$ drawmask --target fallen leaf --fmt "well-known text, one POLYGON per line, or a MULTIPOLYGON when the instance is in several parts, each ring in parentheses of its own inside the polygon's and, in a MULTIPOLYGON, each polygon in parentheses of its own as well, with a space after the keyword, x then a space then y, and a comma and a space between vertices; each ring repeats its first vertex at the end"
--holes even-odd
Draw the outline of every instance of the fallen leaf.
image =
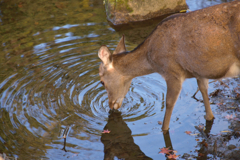
POLYGON ((23 7, 21 2, 20 4, 19 2, 18 7, 21 8, 23 7))
POLYGON ((233 119, 233 115, 228 115, 224 117, 229 120, 232 119, 233 119))
POLYGON ((109 133, 111 132, 107 129, 108 130, 103 130, 102 134, 103 133, 109 133))
POLYGON ((173 150, 169 150, 169 148, 163 148, 165 147, 159 149, 162 150, 158 153, 167 154, 171 154, 169 153, 173 150))
POLYGON ((207 143, 203 144, 206 146, 204 147, 208 147, 208 144, 207 143))
POLYGON ((205 155, 203 153, 199 153, 198 156, 201 157, 205 155))
POLYGON ((206 130, 204 129, 205 127, 206 126, 202 125, 197 126, 201 129, 206 130))
POLYGON ((53 98, 54 99, 49 100, 52 102, 55 102, 57 100, 53 98))
POLYGON ((197 133, 195 134, 190 134, 188 135, 194 136, 199 134, 197 133))
POLYGON ((181 10, 180 13, 184 13, 188 11, 186 10, 181 10))
POLYGON ((190 131, 186 131, 184 132, 189 135, 193 132, 190 131))
POLYGON ((176 154, 178 152, 175 150, 173 150, 173 153, 176 154))
POLYGON ((168 157, 168 159, 177 159, 179 156, 180 155, 170 154, 168 157))
POLYGON ((204 139, 200 144, 202 144, 206 147, 208 147, 208 145, 204 139))
POLYGON ((223 132, 231 132, 226 130, 224 131, 220 131, 223 132))
POLYGON ((216 97, 222 90, 218 89, 216 90, 212 93, 210 93, 211 98, 212 97, 216 97))

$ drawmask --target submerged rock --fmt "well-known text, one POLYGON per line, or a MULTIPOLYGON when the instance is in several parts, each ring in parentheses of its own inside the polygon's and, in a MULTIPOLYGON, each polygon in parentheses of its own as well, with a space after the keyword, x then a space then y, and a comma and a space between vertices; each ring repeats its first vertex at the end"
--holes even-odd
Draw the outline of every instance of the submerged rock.
POLYGON ((105 6, 107 17, 108 20, 115 25, 124 24, 131 22, 141 21, 157 17, 168 14, 175 13, 176 13, 182 10, 186 10, 188 7, 185 0, 116 0, 105 0, 105 6))
POLYGON ((228 149, 231 150, 236 148, 236 146, 231 144, 231 145, 228 146, 228 149))

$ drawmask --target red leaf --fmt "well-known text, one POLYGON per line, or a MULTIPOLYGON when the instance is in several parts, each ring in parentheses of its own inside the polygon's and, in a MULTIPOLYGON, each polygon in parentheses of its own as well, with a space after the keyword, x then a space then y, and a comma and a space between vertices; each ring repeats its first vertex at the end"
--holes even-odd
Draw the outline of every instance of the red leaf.
POLYGON ((198 155, 199 157, 203 157, 205 155, 203 153, 199 153, 198 155))
POLYGON ((229 120, 233 119, 233 115, 229 115, 225 116, 225 118, 229 120))
POLYGON ((186 131, 184 132, 189 135, 193 132, 190 131, 186 131))
POLYGON ((158 153, 167 154, 171 154, 169 152, 173 151, 168 149, 170 148, 163 148, 165 147, 159 149, 162 150, 158 153))
POLYGON ((102 134, 103 133, 109 133, 111 132, 107 129, 108 130, 103 130, 102 134))

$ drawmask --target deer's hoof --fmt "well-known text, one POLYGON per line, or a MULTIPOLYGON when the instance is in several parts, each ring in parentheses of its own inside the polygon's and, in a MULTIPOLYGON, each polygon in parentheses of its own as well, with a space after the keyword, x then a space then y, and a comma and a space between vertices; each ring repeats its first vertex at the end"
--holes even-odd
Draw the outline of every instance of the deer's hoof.
POLYGON ((214 120, 214 116, 213 115, 211 116, 206 116, 205 114, 204 118, 208 121, 213 121, 214 120))
POLYGON ((169 134, 169 130, 162 130, 163 134, 169 134))

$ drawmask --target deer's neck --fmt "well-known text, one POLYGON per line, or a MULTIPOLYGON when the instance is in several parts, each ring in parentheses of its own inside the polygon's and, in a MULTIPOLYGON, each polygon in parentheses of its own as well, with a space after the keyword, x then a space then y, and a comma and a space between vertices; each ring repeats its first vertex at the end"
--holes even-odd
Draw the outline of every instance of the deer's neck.
POLYGON ((154 72, 150 64, 146 44, 143 43, 143 44, 137 47, 137 48, 130 52, 122 53, 113 55, 113 67, 124 76, 129 76, 133 78, 135 77, 144 75, 149 74, 154 72))

